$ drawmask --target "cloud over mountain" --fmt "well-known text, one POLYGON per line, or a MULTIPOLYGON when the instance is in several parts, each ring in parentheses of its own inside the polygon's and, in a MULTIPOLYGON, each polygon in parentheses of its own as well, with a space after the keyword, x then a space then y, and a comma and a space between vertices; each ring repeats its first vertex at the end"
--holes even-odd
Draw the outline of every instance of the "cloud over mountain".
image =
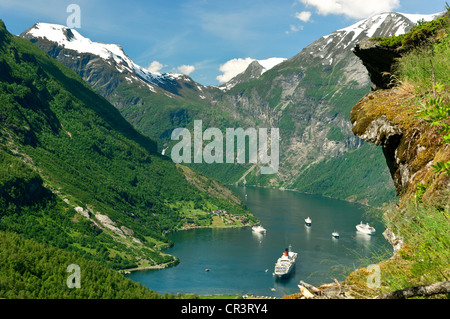
POLYGON ((154 61, 150 63, 147 69, 148 71, 153 72, 159 72, 164 66, 164 65, 157 61, 154 61))
POLYGON ((336 14, 341 15, 341 14, 351 18, 367 18, 367 17, 377 13, 388 12, 392 11, 400 6, 400 0, 377 0, 379 1, 365 0, 358 1, 350 0, 298 0, 308 7, 315 7, 320 15, 336 14))
POLYGON ((244 59, 240 58, 236 58, 228 61, 222 65, 221 65, 219 69, 223 74, 217 76, 217 80, 221 83, 225 83, 227 82, 237 75, 245 71, 249 64, 255 60, 253 59, 248 57, 244 59))
POLYGON ((188 75, 195 71, 195 67, 191 65, 182 65, 178 67, 177 70, 183 74, 188 75))

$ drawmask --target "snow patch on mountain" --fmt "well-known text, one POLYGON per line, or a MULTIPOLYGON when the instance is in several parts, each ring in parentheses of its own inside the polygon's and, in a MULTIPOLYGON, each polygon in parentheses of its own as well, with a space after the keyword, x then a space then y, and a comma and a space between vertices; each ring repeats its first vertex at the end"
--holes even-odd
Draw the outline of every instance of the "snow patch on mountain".
POLYGON ((423 20, 429 22, 427 21, 431 21, 439 17, 442 13, 433 14, 429 15, 416 14, 412 14, 398 13, 404 16, 414 23, 416 24, 420 21, 423 20))
POLYGON ((273 57, 274 58, 270 58, 263 60, 257 60, 257 61, 264 69, 262 72, 262 74, 266 72, 274 67, 279 64, 286 60, 285 58, 281 58, 273 57))

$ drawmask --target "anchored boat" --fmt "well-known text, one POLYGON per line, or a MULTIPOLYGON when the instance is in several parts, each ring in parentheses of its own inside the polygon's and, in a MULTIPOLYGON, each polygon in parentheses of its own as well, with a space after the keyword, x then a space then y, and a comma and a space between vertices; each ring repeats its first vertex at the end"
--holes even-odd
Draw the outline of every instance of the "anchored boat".
POLYGON ((291 251, 291 246, 289 246, 289 248, 285 250, 285 251, 282 256, 278 259, 275 265, 275 268, 274 275, 278 277, 279 278, 283 278, 288 277, 295 266, 296 263, 297 253, 291 251))
POLYGON ((368 223, 364 224, 361 222, 360 224, 356 225, 356 228, 359 232, 371 235, 374 235, 376 232, 375 228, 369 225, 368 223))
POLYGON ((266 233, 266 229, 264 228, 260 225, 256 226, 254 226, 252 227, 252 231, 258 233, 266 233))
POLYGON ((305 225, 307 226, 311 226, 312 222, 313 221, 309 218, 311 217, 309 217, 305 219, 305 225))

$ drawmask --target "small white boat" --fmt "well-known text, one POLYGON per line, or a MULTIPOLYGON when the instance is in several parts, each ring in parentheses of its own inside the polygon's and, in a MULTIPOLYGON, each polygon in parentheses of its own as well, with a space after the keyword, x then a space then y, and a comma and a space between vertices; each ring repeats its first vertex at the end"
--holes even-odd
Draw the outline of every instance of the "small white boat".
POLYGON ((256 226, 254 226, 252 227, 252 231, 258 233, 266 233, 266 229, 264 228, 260 225, 256 226))
POLYGON ((305 219, 305 225, 307 226, 311 226, 312 222, 313 221, 309 218, 311 217, 309 217, 305 219))
POLYGON ((338 239, 339 237, 339 233, 335 231, 331 234, 333 236, 331 237, 338 239))
POLYGON ((374 235, 376 232, 375 228, 369 225, 368 223, 364 224, 361 222, 360 224, 356 225, 357 232, 358 231, 362 233, 370 235, 374 235))

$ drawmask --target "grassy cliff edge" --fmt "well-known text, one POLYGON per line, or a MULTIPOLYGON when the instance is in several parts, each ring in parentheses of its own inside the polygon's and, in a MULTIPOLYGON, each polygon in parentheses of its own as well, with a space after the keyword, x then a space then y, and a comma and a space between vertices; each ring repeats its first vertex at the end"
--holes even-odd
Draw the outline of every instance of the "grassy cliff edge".
POLYGON ((371 78, 383 78, 386 83, 377 83, 378 89, 364 96, 353 108, 351 115, 354 133, 367 141, 381 146, 397 191, 398 202, 382 210, 386 228, 383 234, 393 247, 393 255, 379 256, 379 263, 353 271, 343 282, 314 287, 304 284, 303 292, 288 298, 389 298, 449 298, 450 278, 450 174, 448 168, 450 161, 449 135, 450 99, 449 63, 450 49, 450 7, 440 19, 427 23, 421 22, 407 34, 396 39, 376 38, 356 49, 368 69, 377 71, 376 58, 370 55, 382 50, 384 55, 389 50, 400 56, 391 67, 387 76, 371 78), (305 294, 304 288, 309 289, 305 294))

